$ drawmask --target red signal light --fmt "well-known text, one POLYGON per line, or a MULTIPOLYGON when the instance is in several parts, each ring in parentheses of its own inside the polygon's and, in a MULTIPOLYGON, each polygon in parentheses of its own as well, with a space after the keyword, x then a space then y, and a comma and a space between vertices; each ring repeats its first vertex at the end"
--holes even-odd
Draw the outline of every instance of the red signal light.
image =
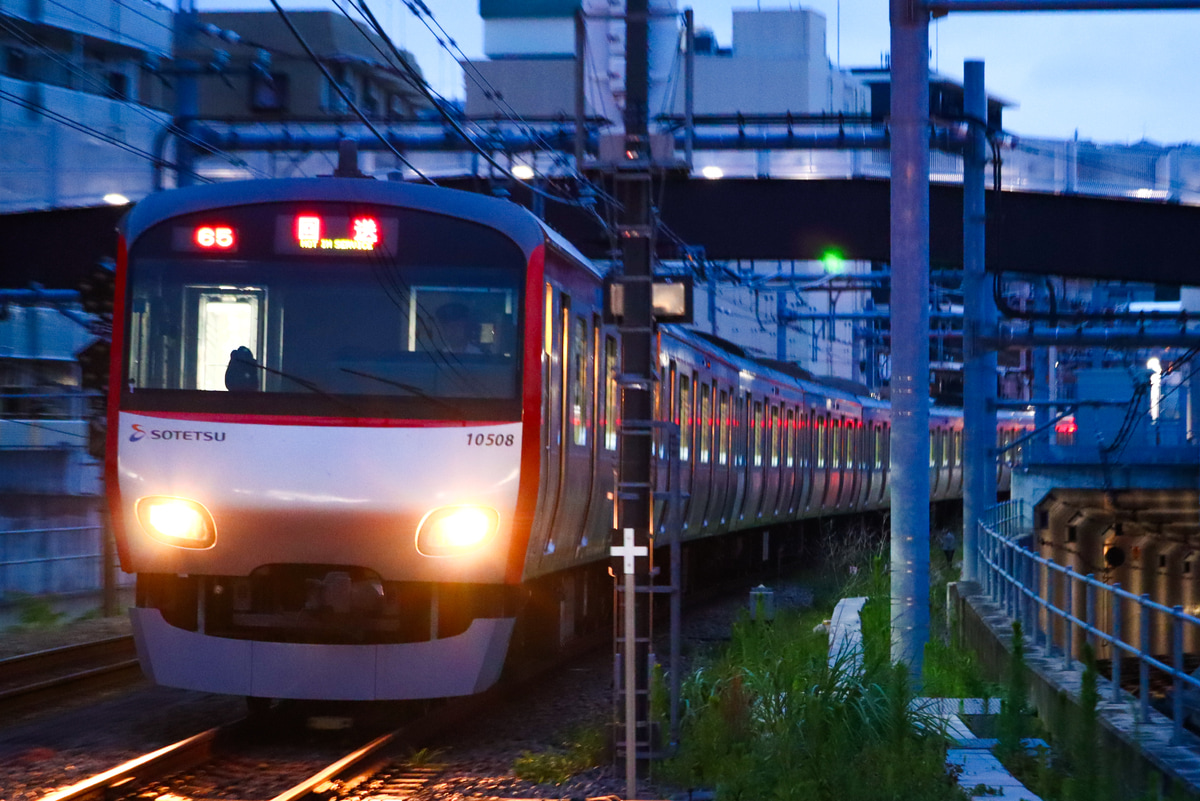
POLYGON ((233 229, 228 226, 198 226, 194 234, 194 241, 201 249, 230 250, 235 244, 235 235, 233 229))
POLYGON ((1078 427, 1074 417, 1068 417, 1058 421, 1055 425, 1055 433, 1062 435, 1072 435, 1077 433, 1078 427))

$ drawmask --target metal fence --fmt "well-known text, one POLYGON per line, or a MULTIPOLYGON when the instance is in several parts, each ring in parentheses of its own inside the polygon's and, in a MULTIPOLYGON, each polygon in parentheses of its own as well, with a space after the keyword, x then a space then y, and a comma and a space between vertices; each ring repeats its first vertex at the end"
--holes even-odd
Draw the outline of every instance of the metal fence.
POLYGON ((1086 640, 1096 651, 1107 645, 1112 655, 1112 702, 1121 701, 1122 657, 1131 657, 1138 663, 1140 720, 1149 721, 1151 669, 1161 671, 1171 680, 1171 715, 1174 723, 1173 744, 1181 742, 1185 714, 1185 696, 1194 702, 1186 706, 1200 707, 1200 680, 1185 672, 1184 642, 1200 642, 1200 618, 1185 613, 1182 606, 1169 607, 1152 601, 1148 594, 1137 595, 1122 589, 1119 583, 1107 583, 1042 557, 1029 548, 1033 535, 1032 523, 1026 518, 1024 502, 1016 499, 987 509, 979 521, 980 551, 985 592, 1015 621, 1019 621, 1032 644, 1045 646, 1047 653, 1060 652, 1065 670, 1074 668, 1074 656, 1086 640), (1155 654, 1152 650, 1152 633, 1162 627, 1170 632, 1170 654, 1155 654))
MULTIPOLYGON (((63 527, 0 531, 0 602, 11 601, 20 597, 92 592, 104 589, 105 584, 103 528, 100 524, 63 527)), ((130 578, 109 566, 108 574, 117 573, 116 582, 127 584, 130 578)))

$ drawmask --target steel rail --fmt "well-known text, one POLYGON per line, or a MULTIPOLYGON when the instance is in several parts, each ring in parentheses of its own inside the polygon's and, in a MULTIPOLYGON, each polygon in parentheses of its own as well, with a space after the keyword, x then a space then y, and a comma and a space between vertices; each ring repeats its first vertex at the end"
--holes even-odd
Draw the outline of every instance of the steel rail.
POLYGON ((211 758, 213 741, 228 727, 216 727, 137 758, 71 786, 45 796, 39 801, 103 801, 113 796, 115 789, 138 783, 146 783, 166 775, 191 768, 211 758))
POLYGON ((43 701, 51 697, 82 692, 125 682, 141 675, 131 636, 121 636, 93 642, 61 647, 0 660, 0 710, 10 711, 43 701))

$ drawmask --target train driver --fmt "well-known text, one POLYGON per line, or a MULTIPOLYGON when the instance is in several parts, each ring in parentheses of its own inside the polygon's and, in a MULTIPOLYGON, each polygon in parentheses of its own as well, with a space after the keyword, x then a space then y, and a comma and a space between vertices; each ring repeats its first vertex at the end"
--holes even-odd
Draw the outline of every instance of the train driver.
POLYGON ((225 373, 225 385, 229 391, 256 391, 260 387, 258 378, 259 368, 252 353, 247 346, 241 346, 231 352, 230 361, 225 373))
POLYGON ((453 353, 466 354, 484 354, 477 337, 478 327, 474 323, 470 309, 463 302, 451 301, 440 306, 435 314, 443 350, 453 353))

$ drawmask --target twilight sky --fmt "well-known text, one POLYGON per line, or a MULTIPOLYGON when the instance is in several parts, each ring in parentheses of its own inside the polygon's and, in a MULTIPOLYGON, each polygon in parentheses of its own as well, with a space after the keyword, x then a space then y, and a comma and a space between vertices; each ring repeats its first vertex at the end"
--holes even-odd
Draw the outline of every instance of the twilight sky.
MULTIPOLYGON (((1160 143, 1200 142, 1200 12, 1113 12, 957 14, 936 21, 929 31, 933 67, 945 75, 960 81, 964 59, 984 60, 989 92, 1017 105, 1006 110, 1005 127, 1016 134, 1062 138, 1074 136, 1099 142, 1133 143, 1144 138, 1160 143)), ((839 60, 838 16, 840 7, 840 62, 842 66, 878 66, 889 47, 888 0, 814 0, 801 4, 826 15, 828 54, 833 63, 839 60)), ((433 36, 399 0, 367 0, 375 12, 392 31, 397 43, 413 51, 432 85, 447 97, 463 96, 463 80, 454 58, 438 46, 433 36)), ((426 0, 428 7, 469 58, 482 58, 482 23, 477 14, 479 0, 426 0)), ((679 8, 693 7, 697 26, 712 28, 721 47, 731 45, 732 8, 755 8, 758 4, 741 0, 678 0, 679 8)), ((201 0, 202 9, 262 7, 264 0, 201 0)), ((333 7, 318 0, 284 0, 285 8, 333 7)), ((783 8, 788 3, 762 2, 761 8, 783 8)))

